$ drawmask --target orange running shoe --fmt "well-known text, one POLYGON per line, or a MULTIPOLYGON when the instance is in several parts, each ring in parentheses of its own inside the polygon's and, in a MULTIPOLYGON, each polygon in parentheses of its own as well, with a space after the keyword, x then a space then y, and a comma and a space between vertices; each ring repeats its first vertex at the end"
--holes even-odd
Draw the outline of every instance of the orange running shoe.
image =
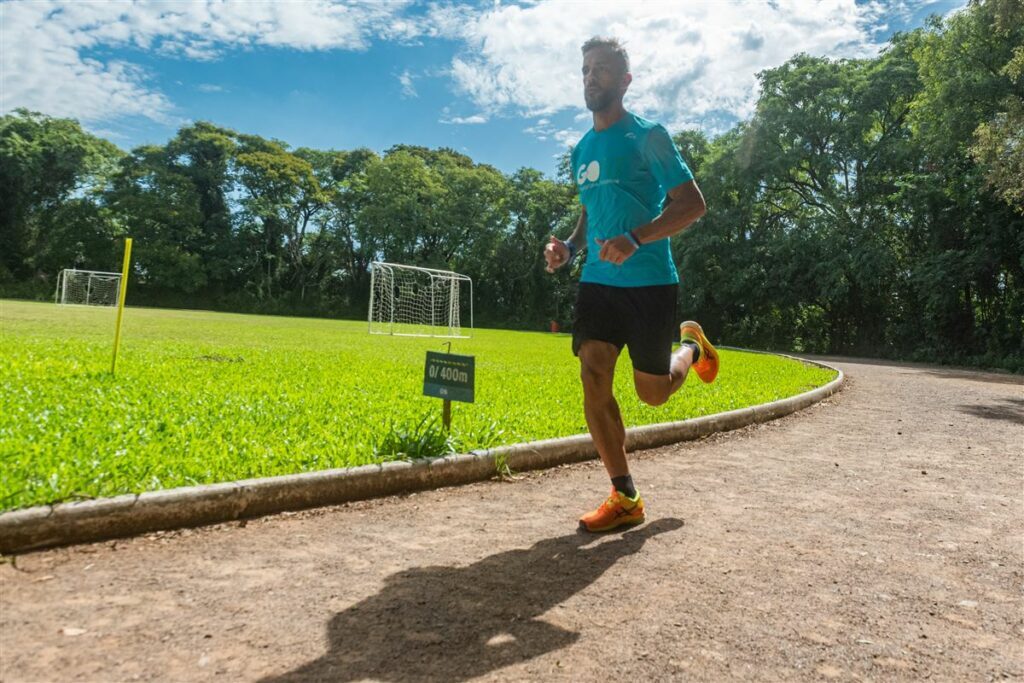
POLYGON ((621 526, 631 526, 640 524, 645 521, 644 505, 639 493, 632 499, 618 491, 613 487, 611 495, 595 510, 581 517, 579 523, 580 530, 594 533, 610 531, 621 526))
POLYGON ((719 371, 719 357, 715 349, 705 336, 700 325, 693 321, 686 321, 680 325, 681 342, 689 342, 697 344, 700 349, 700 356, 698 361, 691 366, 703 382, 710 383, 714 381, 719 371))

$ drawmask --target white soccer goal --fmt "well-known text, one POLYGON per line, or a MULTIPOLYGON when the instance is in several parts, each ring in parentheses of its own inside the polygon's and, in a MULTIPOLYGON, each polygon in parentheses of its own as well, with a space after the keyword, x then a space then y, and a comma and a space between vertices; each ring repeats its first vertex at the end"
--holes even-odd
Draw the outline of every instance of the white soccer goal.
POLYGON ((468 338, 462 326, 462 309, 468 309, 470 333, 473 328, 472 280, 467 276, 454 272, 383 262, 372 262, 371 267, 371 285, 369 309, 369 333, 374 334, 468 338), (464 288, 468 288, 468 301, 462 297, 464 288))
POLYGON ((75 304, 109 306, 116 306, 118 301, 121 274, 117 273, 70 269, 65 269, 58 276, 55 302, 62 304, 75 304))

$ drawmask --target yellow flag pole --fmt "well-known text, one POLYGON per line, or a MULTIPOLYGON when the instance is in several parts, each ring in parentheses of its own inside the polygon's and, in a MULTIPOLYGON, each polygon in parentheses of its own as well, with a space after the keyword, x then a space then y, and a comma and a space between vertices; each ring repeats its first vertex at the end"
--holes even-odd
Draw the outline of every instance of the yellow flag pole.
POLYGON ((120 285, 113 352, 113 357, 111 369, 112 374, 116 374, 116 366, 119 347, 121 328, 129 271, 132 242, 132 238, 126 238, 122 271, 120 285))

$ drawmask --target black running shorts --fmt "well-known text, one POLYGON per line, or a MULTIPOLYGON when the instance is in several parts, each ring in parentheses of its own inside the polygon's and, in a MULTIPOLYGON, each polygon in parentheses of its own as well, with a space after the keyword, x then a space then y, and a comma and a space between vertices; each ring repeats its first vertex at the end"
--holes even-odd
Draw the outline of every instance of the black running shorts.
POLYGON ((675 319, 678 284, 638 287, 615 287, 592 283, 580 283, 574 312, 572 352, 577 356, 583 342, 587 340, 603 341, 615 345, 620 351, 626 345, 635 370, 657 375, 669 375, 670 357, 676 329, 675 319))

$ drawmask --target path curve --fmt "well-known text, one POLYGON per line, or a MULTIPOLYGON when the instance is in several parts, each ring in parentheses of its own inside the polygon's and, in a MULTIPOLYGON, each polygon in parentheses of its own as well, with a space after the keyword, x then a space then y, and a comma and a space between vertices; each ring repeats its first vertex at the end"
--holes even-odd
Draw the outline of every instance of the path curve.
POLYGON ((835 362, 848 376, 844 391, 811 408, 771 423, 631 455, 634 474, 651 512, 651 522, 630 532, 593 539, 573 532, 578 513, 600 500, 608 483, 598 463, 588 462, 525 475, 511 483, 490 482, 209 527, 29 554, 0 566, 0 679, 9 681, 90 680, 456 680, 751 679, 985 679, 1024 675, 1024 612, 1020 590, 1024 576, 1024 377, 841 359, 835 362))

